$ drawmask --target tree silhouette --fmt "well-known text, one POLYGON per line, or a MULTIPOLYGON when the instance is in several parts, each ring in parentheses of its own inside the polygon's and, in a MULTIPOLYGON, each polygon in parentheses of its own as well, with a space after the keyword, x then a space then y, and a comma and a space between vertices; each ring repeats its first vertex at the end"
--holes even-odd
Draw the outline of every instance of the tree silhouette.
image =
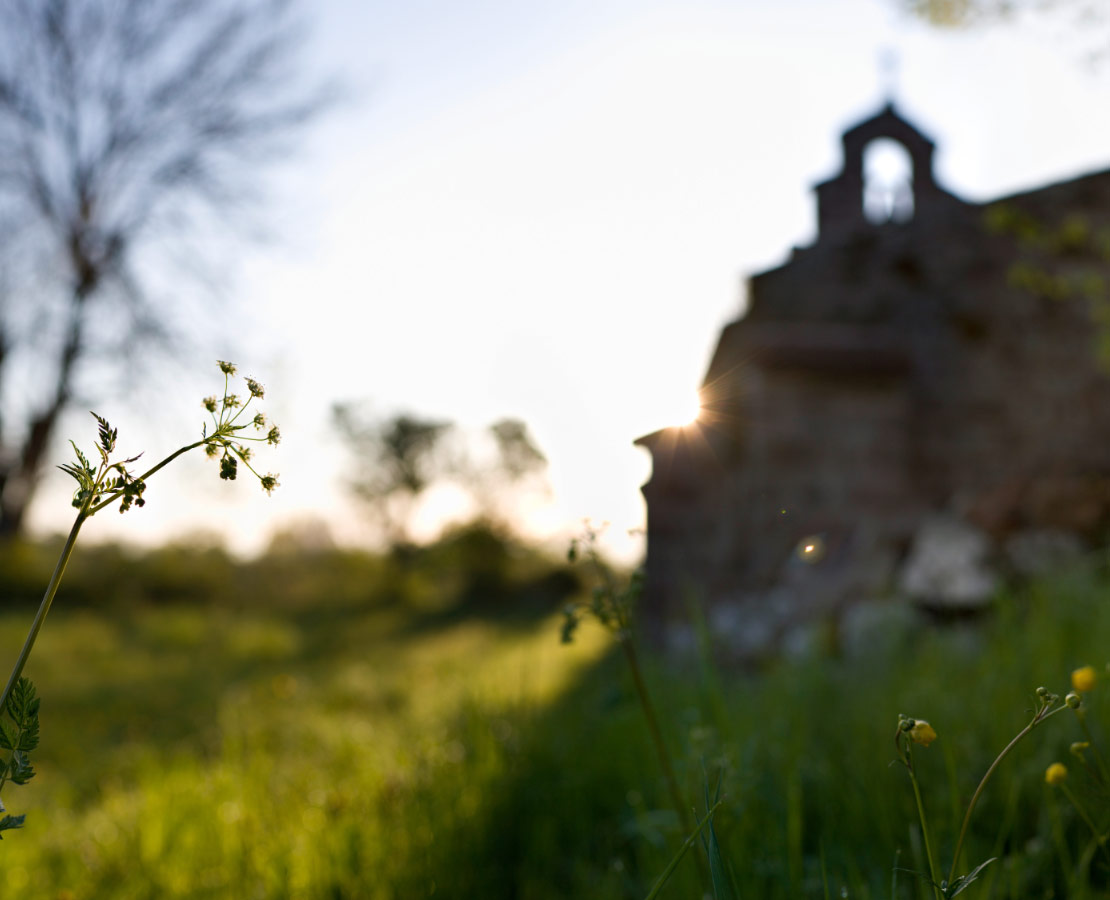
POLYGON ((483 437, 493 453, 475 456, 472 435, 461 434, 453 423, 402 414, 383 419, 373 419, 365 409, 353 404, 337 404, 333 409, 333 421, 353 460, 354 470, 346 482, 356 498, 363 504, 394 549, 410 543, 410 525, 419 499, 433 484, 450 482, 463 489, 473 501, 475 520, 505 533, 514 525, 503 516, 509 495, 530 480, 543 475, 547 462, 522 421, 510 418, 502 419, 485 428, 483 437))
POLYGON ((443 477, 453 466, 440 452, 442 441, 453 429, 452 423, 425 419, 403 414, 379 421, 370 419, 350 404, 338 404, 333 409, 333 421, 354 459, 356 472, 348 480, 349 487, 376 520, 393 548, 408 544, 410 521, 416 501, 431 483, 443 477))
POLYGON ((160 338, 166 347, 188 322, 180 295, 170 304, 155 302, 154 260, 168 249, 224 225, 231 214, 257 195, 261 171, 287 148, 289 139, 324 103, 326 90, 301 85, 295 65, 299 36, 283 0, 0 0, 0 232, 6 236, 0 248, 0 536, 20 531, 60 415, 73 402, 89 365, 117 369, 134 359, 136 347, 160 338))

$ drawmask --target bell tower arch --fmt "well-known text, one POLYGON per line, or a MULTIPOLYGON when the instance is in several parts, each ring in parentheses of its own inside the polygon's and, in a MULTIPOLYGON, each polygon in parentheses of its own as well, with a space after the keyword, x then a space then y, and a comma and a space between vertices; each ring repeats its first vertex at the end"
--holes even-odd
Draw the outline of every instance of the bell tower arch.
MULTIPOLYGON (((934 143, 900 115, 891 103, 887 103, 878 114, 848 129, 842 134, 843 163, 841 172, 833 178, 816 185, 818 212, 819 240, 838 232, 851 231, 874 226, 865 213, 865 152, 874 141, 892 141, 904 149, 910 163, 909 194, 902 201, 903 206, 912 209, 913 219, 926 215, 956 199, 937 184, 933 171, 934 143)), ((893 215, 891 219, 898 222, 899 216, 893 215)))

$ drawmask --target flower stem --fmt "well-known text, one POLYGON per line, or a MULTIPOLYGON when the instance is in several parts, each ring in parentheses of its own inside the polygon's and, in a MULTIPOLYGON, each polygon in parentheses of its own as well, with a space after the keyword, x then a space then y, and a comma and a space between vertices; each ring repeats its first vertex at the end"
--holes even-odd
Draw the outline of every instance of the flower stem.
POLYGON ((1110 770, 1107 765, 1099 746, 1086 722, 1085 709, 1077 709, 1075 712, 1080 725, 1093 751, 1104 786, 1110 785, 1110 770))
MULTIPOLYGON (((144 481, 178 457, 191 450, 203 445, 211 440, 212 435, 201 440, 182 447, 162 460, 150 469, 139 476, 137 480, 144 481)), ((122 495, 123 491, 117 491, 101 502, 88 510, 87 516, 90 516, 119 499, 122 495)))
POLYGON ((906 765, 913 789, 923 836, 930 877, 935 896, 940 900, 941 895, 939 886, 937 882, 936 869, 923 802, 912 761, 911 751, 907 742, 906 753, 906 765))
POLYGON ((1031 721, 1019 732, 1001 752, 985 773, 971 799, 964 817, 956 844, 951 867, 948 877, 949 884, 953 881, 973 810, 987 783, 1001 762, 1013 749, 1016 745, 1038 725, 1051 716, 1067 708, 1063 705, 1052 710, 1049 703, 1040 708, 1031 721))
POLYGON ((42 625, 49 611, 68 562, 72 554, 80 528, 91 513, 87 506, 79 511, 68 536, 46 589, 38 610, 0 700, 0 714, 6 709, 8 701, 15 686, 21 676, 42 625))
POLYGON ((683 800, 655 710, 642 675, 637 656, 630 636, 626 634, 621 636, 620 643, 624 651, 638 697, 647 722, 652 741, 655 747, 673 805, 686 831, 692 832, 695 826, 690 813, 683 800))
MULTIPOLYGON (((74 548, 82 525, 92 515, 120 498, 124 492, 117 491, 96 505, 91 505, 92 494, 78 513, 64 545, 24 644, 0 699, 0 714, 5 709, 9 698, 24 669, 43 623, 48 614, 74 548)), ((208 442, 206 438, 183 447, 168 456, 138 478, 144 481, 179 456, 208 442)))
POLYGON ((1095 824, 1075 795, 1065 782, 1059 785, 1080 816, 1091 831, 1097 844, 1110 862, 1110 850, 1107 849, 1106 842, 1106 837, 1100 834, 1095 824))

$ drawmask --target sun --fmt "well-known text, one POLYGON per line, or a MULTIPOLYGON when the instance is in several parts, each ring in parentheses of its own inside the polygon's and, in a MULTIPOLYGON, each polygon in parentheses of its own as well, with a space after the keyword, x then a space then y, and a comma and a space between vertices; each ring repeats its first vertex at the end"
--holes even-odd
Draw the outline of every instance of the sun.
POLYGON ((697 423, 700 419, 703 411, 703 407, 700 401, 700 398, 696 393, 692 398, 683 415, 680 416, 679 426, 684 428, 689 427, 697 423))

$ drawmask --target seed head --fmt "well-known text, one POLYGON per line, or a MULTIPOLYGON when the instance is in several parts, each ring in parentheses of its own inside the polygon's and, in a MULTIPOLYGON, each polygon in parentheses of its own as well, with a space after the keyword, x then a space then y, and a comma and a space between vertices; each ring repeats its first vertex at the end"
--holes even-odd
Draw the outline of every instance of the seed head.
POLYGON ((264 387, 254 379, 246 378, 247 384, 251 396, 261 399, 264 397, 264 387))
POLYGON ((227 361, 218 360, 218 365, 222 373, 228 376, 233 376, 236 374, 237 368, 235 364, 227 361))
POLYGON ((261 484, 263 489, 268 495, 272 493, 272 491, 280 485, 276 475, 267 473, 269 474, 261 477, 261 484))
POLYGON ((268 444, 275 445, 280 444, 281 437, 279 427, 275 425, 269 431, 266 439, 268 444))
POLYGON ((229 455, 225 455, 221 460, 220 465, 220 478, 226 480, 235 480, 237 473, 237 460, 233 457, 229 455))
POLYGON ((266 419, 263 413, 259 412, 253 417, 252 423, 256 430, 260 430, 266 426, 266 419))
POLYGON ((207 411, 214 414, 217 410, 218 398, 214 396, 210 396, 203 399, 203 405, 207 411))
POLYGON ((223 398, 223 406, 225 409, 238 407, 241 405, 237 395, 229 394, 223 398))

